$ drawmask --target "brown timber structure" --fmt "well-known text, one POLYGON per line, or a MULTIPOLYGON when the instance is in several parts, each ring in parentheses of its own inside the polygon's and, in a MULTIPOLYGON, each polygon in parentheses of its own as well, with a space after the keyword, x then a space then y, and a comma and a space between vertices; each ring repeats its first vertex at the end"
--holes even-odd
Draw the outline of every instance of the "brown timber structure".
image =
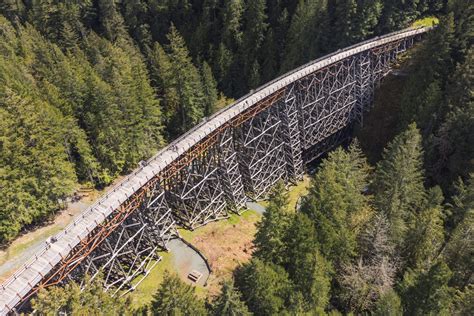
POLYGON ((166 248, 168 240, 177 236, 176 225, 193 229, 209 222, 225 218, 232 212, 241 212, 248 198, 257 199, 264 197, 279 179, 293 183, 302 177, 305 164, 313 160, 348 138, 353 124, 362 121, 363 114, 371 108, 375 88, 390 69, 398 54, 406 50, 430 28, 420 28, 400 31, 357 44, 306 64, 266 84, 210 117, 159 152, 131 174, 77 218, 66 229, 44 243, 39 251, 0 287, 0 315, 14 312, 40 289, 72 279, 81 280, 86 273, 94 277, 103 270, 104 289, 118 293, 123 293, 134 289, 160 259, 158 251, 166 248))

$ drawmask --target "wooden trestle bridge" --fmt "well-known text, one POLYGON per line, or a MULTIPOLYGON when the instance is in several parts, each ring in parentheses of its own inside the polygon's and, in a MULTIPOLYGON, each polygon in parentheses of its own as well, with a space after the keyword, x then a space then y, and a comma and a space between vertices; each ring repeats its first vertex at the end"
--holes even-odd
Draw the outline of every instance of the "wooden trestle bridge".
POLYGON ((302 177, 304 165, 349 137, 352 125, 362 120, 364 113, 371 107, 375 88, 390 69, 398 54, 411 47, 430 28, 420 28, 400 31, 360 43, 306 64, 266 84, 210 117, 162 150, 136 170, 77 218, 63 231, 46 241, 40 250, 0 287, 0 314, 13 313, 42 288, 58 284, 69 279, 80 280, 87 273, 93 277, 103 270, 105 289, 114 293, 123 293, 134 289, 160 259, 157 251, 166 249, 168 240, 177 236, 176 225, 192 229, 210 222, 225 218, 232 212, 240 212, 248 198, 261 199, 279 179, 292 183, 302 177))

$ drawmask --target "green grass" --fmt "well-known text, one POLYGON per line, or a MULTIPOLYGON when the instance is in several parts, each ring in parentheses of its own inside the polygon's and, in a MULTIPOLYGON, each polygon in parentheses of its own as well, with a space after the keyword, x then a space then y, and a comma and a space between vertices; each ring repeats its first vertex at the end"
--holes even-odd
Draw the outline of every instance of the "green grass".
POLYGON ((171 272, 176 272, 173 261, 174 261, 172 253, 166 252, 161 252, 162 260, 156 264, 150 273, 137 287, 131 294, 132 302, 132 307, 135 309, 148 305, 151 301, 154 294, 159 287, 163 279, 164 273, 167 270, 171 272))
MULTIPOLYGON (((254 217, 261 217, 256 211, 250 209, 246 211, 240 215, 233 213, 227 219, 215 222, 213 223, 218 227, 222 227, 234 225, 238 225, 243 219, 250 220, 254 217)), ((189 242, 192 242, 194 238, 198 237, 206 231, 199 228, 193 231, 182 229, 178 229, 179 233, 183 239, 189 242)))
POLYGON ((308 194, 308 190, 310 186, 311 180, 310 176, 305 175, 302 181, 301 181, 295 186, 290 187, 289 194, 289 209, 291 210, 295 210, 299 198, 308 194))
MULTIPOLYGON (((137 309, 145 306, 151 303, 153 295, 159 287, 163 279, 164 272, 167 270, 171 272, 178 272, 174 265, 174 259, 172 253, 163 252, 159 254, 163 257, 150 273, 150 275, 141 282, 137 287, 135 291, 131 293, 132 301, 132 308, 137 309)), ((220 228, 224 228, 228 226, 238 226, 243 220, 247 221, 256 222, 260 220, 261 215, 253 210, 248 210, 240 215, 232 213, 228 219, 223 220, 213 223, 215 231, 220 231, 220 228)), ((305 176, 303 180, 295 186, 290 187, 289 194, 290 208, 294 210, 299 197, 306 194, 310 183, 310 177, 305 176)), ((197 238, 207 232, 206 227, 201 229, 199 228, 193 231, 183 229, 179 229, 179 233, 181 237, 191 243, 197 238)), ((208 289, 197 285, 196 290, 196 294, 204 299, 207 295, 208 289)), ((267 202, 264 201, 259 203, 265 206, 267 202)))
MULTIPOLYGON (((294 186, 290 186, 289 189, 288 193, 289 197, 289 204, 288 206, 290 210, 295 210, 299 197, 306 195, 308 191, 310 185, 311 179, 309 176, 305 175, 302 181, 298 182, 298 184, 294 186)), ((263 207, 267 207, 268 206, 268 202, 269 201, 266 200, 262 201, 257 202, 263 206, 263 207)))
POLYGON ((439 20, 438 18, 433 16, 428 16, 430 17, 425 17, 421 19, 416 20, 412 25, 414 27, 428 27, 439 24, 439 20))
MULTIPOLYGON (((162 260, 156 264, 156 265, 150 273, 137 287, 135 291, 131 292, 132 304, 132 308, 137 309, 146 306, 151 302, 153 295, 157 290, 162 282, 165 271, 168 271, 178 273, 178 272, 174 264, 174 258, 172 253, 166 252, 161 252, 162 260)), ((250 210, 245 212, 240 216, 236 214, 232 214, 228 219, 213 223, 215 224, 213 225, 226 226, 238 225, 243 219, 250 219, 256 216, 260 217, 260 215, 254 211, 250 210)), ((179 229, 179 233, 182 238, 190 242, 201 234, 206 230, 197 228, 195 231, 191 231, 183 229, 179 229)), ((201 297, 205 298, 207 295, 207 289, 201 286, 196 286, 196 294, 201 297)))

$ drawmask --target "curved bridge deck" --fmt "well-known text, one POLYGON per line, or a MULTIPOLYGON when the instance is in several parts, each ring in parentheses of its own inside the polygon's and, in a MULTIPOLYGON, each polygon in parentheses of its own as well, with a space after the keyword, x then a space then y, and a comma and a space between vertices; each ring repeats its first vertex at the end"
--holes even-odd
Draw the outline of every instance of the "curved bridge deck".
POLYGON ((298 180, 303 175, 303 165, 317 157, 346 138, 353 123, 359 122, 372 103, 374 89, 388 71, 397 54, 412 46, 414 41, 431 28, 405 30, 369 40, 336 52, 300 67, 266 84, 210 117, 163 149, 122 181, 82 214, 64 230, 44 243, 42 249, 8 280, 0 286, 0 314, 6 314, 25 302, 41 288, 60 283, 68 279, 80 280, 85 273, 95 276, 99 270, 104 271, 104 288, 118 294, 133 290, 159 260, 158 250, 166 249, 169 239, 177 236, 176 225, 192 229, 212 221, 227 217, 230 211, 240 212, 249 196, 254 199, 264 197, 279 178, 289 182, 298 180))

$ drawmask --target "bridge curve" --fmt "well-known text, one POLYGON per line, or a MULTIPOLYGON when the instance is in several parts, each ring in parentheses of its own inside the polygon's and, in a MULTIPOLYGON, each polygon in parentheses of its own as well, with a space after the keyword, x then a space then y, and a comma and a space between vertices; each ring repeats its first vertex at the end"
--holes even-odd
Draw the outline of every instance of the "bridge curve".
POLYGON ((40 250, 0 287, 0 315, 12 312, 41 288, 60 283, 67 279, 80 280, 85 273, 96 276, 100 270, 104 272, 104 288, 118 294, 133 290, 160 259, 157 250, 166 249, 169 240, 177 236, 176 225, 192 229, 212 221, 227 217, 230 211, 240 212, 249 196, 255 200, 266 195, 273 184, 280 179, 290 182, 298 180, 303 174, 303 166, 346 138, 352 125, 360 121, 372 103, 375 88, 390 68, 397 55, 413 45, 414 41, 432 28, 420 28, 403 30, 357 44, 306 64, 264 85, 208 118, 163 149, 109 191, 61 232, 45 242, 40 250))

